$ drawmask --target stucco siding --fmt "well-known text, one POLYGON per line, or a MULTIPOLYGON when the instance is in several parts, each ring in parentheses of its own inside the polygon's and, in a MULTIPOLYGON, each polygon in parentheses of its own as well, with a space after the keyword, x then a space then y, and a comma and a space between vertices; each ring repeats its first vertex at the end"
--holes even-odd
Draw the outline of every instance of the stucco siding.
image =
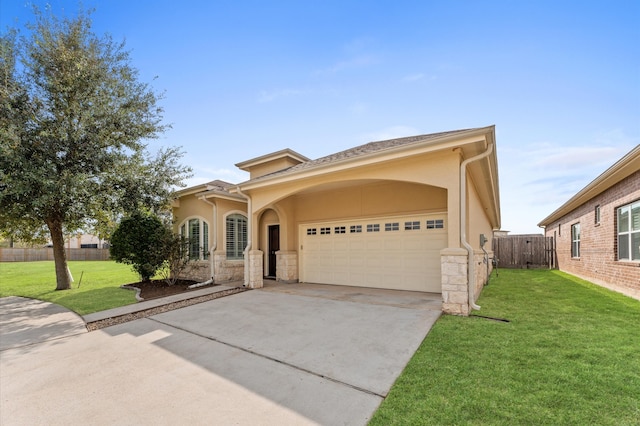
MULTIPOLYGON (((447 211, 447 195, 446 190, 429 186, 399 182, 383 182, 336 190, 330 190, 295 196, 295 210, 294 214, 297 224, 311 222, 340 219, 352 219, 404 214, 438 212, 447 211)), ((299 241, 296 240, 295 245, 299 246, 299 241)))
POLYGON ((640 199, 640 170, 624 179, 607 190, 593 198, 560 219, 547 226, 545 230, 546 237, 556 237, 557 263, 559 269, 623 293, 640 295, 640 262, 617 261, 617 229, 616 214, 617 208, 631 203, 640 199), (581 230, 580 249, 580 258, 571 258, 571 226, 576 223, 580 223, 581 230), (595 224, 595 207, 600 205, 600 224, 595 224))
POLYGON ((446 190, 423 185, 398 182, 382 182, 353 187, 306 194, 296 196, 296 217, 299 222, 319 221, 335 218, 354 218, 380 216, 402 213, 437 211, 446 210, 446 190))
POLYGON ((212 278, 211 268, 213 263, 215 274, 215 283, 243 280, 243 260, 226 260, 225 218, 229 213, 240 213, 246 216, 247 203, 220 198, 212 200, 216 206, 215 223, 212 205, 198 198, 194 195, 180 197, 179 207, 173 209, 174 223, 174 232, 179 232, 180 226, 186 219, 197 218, 203 219, 209 225, 208 238, 208 245, 211 257, 207 260, 193 261, 183 275, 184 278, 202 281, 212 278))

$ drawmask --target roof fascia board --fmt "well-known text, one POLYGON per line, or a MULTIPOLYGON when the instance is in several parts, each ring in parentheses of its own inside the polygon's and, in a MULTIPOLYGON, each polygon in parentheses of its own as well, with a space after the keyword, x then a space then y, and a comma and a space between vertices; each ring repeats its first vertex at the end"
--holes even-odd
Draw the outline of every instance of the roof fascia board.
POLYGON ((583 204, 610 188, 617 183, 640 169, 640 145, 637 145, 634 149, 602 173, 565 203, 544 219, 538 223, 538 227, 545 227, 561 218, 583 204))
POLYGON ((186 188, 175 192, 174 195, 177 198, 186 196, 187 195, 195 194, 199 192, 206 191, 207 185, 205 184, 202 184, 186 188))
POLYGON ((335 172, 351 168, 364 166, 391 160, 405 156, 409 153, 415 155, 455 148, 486 141, 486 136, 493 132, 494 127, 490 126, 452 135, 448 135, 438 138, 396 147, 335 161, 330 163, 322 163, 310 168, 287 174, 263 178, 254 182, 250 180, 239 184, 242 190, 249 190, 269 185, 287 182, 293 178, 298 179, 313 177, 322 174, 335 172))
POLYGON ((220 191, 214 190, 207 191, 201 192, 193 194, 198 198, 204 197, 207 198, 216 198, 229 200, 231 201, 242 202, 246 203, 247 202, 245 198, 238 195, 220 191))
POLYGON ((305 162, 310 161, 310 159, 288 148, 282 150, 267 154, 251 159, 235 164, 235 166, 243 170, 250 168, 256 165, 286 157, 290 157, 296 160, 301 162, 305 162))

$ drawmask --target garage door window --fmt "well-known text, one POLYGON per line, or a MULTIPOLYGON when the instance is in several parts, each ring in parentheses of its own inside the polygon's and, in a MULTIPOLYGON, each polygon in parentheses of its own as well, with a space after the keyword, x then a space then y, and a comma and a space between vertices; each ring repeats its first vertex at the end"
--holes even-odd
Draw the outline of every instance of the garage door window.
POLYGON ((380 230, 380 225, 378 224, 368 224, 367 227, 367 232, 379 232, 380 230))
POLYGON ((426 221, 426 225, 427 229, 444 229, 444 220, 442 219, 438 219, 434 220, 428 220, 426 221))
POLYGON ((337 226, 339 227, 335 227, 334 230, 335 234, 345 234, 346 232, 346 227, 344 226, 337 226))
POLYGON ((405 230, 419 230, 420 228, 420 221, 409 221, 405 222, 405 230))
POLYGON ((331 234, 331 228, 329 227, 321 227, 320 230, 320 234, 323 235, 327 235, 331 234))
POLYGON ((385 231, 399 231, 399 222, 395 222, 391 223, 386 223, 385 226, 385 231))
POLYGON ((309 235, 316 235, 317 233, 317 229, 315 228, 308 228, 306 232, 308 236, 309 235))
POLYGON ((350 233, 362 233, 362 225, 351 225, 350 228, 350 233))

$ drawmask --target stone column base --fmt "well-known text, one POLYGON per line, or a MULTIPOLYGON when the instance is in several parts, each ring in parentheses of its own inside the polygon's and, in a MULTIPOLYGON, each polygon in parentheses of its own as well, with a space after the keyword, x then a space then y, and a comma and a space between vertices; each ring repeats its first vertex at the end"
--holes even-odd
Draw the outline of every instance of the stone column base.
POLYGON ((298 253, 295 251, 278 251, 276 254, 276 277, 277 281, 285 283, 298 283, 298 253))
POLYGON ((249 266, 248 268, 249 272, 248 288, 254 289, 263 287, 263 252, 260 250, 250 250, 248 253, 248 259, 244 259, 246 263, 248 260, 249 266))
POLYGON ((468 316, 470 312, 468 296, 468 251, 462 248, 446 248, 441 251, 442 307, 444 313, 456 315, 468 316))

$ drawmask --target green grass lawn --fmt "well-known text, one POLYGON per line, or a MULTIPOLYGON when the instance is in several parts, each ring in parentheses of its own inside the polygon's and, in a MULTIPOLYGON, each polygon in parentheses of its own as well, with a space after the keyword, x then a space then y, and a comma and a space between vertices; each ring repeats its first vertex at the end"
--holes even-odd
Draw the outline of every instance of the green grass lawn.
POLYGON ((83 315, 129 304, 136 303, 135 292, 119 288, 120 285, 137 282, 139 278, 132 270, 130 266, 116 263, 112 261, 72 261, 68 262, 74 281, 70 290, 56 291, 55 267, 53 261, 41 261, 39 262, 6 262, 0 263, 0 297, 11 296, 19 296, 38 299, 58 304, 83 315))
POLYGON ((473 317, 442 316, 436 323, 372 419, 371 425, 636 425, 640 425, 640 301, 626 297, 557 271, 539 270, 500 270, 497 278, 493 275, 489 286, 485 287, 478 303, 483 308, 473 314, 508 319, 508 323, 473 317))

